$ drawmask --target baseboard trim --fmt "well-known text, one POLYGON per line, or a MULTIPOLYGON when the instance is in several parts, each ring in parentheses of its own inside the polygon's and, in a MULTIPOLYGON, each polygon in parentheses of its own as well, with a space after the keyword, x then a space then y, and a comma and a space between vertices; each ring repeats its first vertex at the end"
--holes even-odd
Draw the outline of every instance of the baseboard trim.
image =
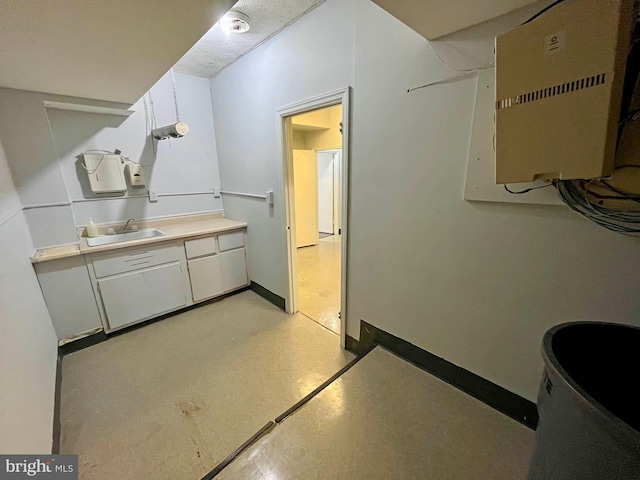
POLYGON ((257 294, 284 311, 286 311, 285 300, 284 298, 278 295, 259 284, 255 282, 251 281, 250 288, 253 291, 257 294))
POLYGON ((358 354, 368 351, 378 344, 386 348, 411 363, 461 390, 497 410, 530 428, 535 430, 538 423, 538 414, 536 404, 496 384, 404 340, 361 320, 360 329, 360 340, 355 340, 347 335, 346 348, 358 354))
POLYGON ((357 355, 360 355, 359 341, 348 335, 346 335, 345 342, 345 349, 357 355))
POLYGON ((103 342, 108 339, 108 335, 104 331, 100 331, 81 338, 64 344, 58 347, 58 353, 60 358, 61 358, 67 355, 89 347, 103 342))
POLYGON ((58 349, 58 354, 62 357, 106 341, 110 338, 115 337, 166 319, 185 312, 207 305, 218 302, 236 294, 246 291, 250 288, 246 286, 214 298, 186 307, 168 313, 112 332, 107 334, 103 331, 97 332, 59 346, 58 349))
POLYGON ((58 354, 56 364, 56 373, 55 380, 54 401, 53 423, 52 442, 52 454, 60 454, 61 416, 60 418, 61 398, 62 370, 62 355, 58 354))

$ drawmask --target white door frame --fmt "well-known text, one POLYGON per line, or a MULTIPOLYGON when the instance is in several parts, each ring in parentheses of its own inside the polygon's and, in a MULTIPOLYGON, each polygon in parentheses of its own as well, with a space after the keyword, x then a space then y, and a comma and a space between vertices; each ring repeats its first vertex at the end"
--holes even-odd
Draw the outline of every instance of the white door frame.
POLYGON ((342 208, 341 274, 340 337, 341 345, 344 349, 346 344, 347 300, 348 219, 348 192, 350 113, 350 104, 351 86, 333 91, 281 107, 276 110, 277 134, 281 159, 279 166, 279 174, 283 181, 283 206, 281 210, 282 220, 286 230, 286 256, 288 264, 288 281, 289 301, 286 305, 286 312, 291 313, 298 312, 297 269, 297 263, 295 243, 295 214, 293 196, 292 147, 292 139, 291 116, 315 110, 340 104, 342 105, 342 208))

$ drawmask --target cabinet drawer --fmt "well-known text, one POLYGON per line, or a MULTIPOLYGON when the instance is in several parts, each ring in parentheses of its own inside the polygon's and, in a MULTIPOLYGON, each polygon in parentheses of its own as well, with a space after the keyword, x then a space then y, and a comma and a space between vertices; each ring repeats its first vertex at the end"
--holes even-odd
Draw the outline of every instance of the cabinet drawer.
POLYGON ((169 246, 139 248, 108 254, 91 256, 96 277, 99 278, 154 266, 179 260, 180 258, 180 250, 176 244, 169 246))
POLYGON ((200 238, 198 239, 185 241, 185 245, 186 253, 188 259, 208 255, 212 255, 216 253, 216 240, 214 235, 210 237, 200 238))
POLYGON ((244 247, 244 231, 235 232, 222 234, 218 236, 219 249, 221 252, 237 248, 244 247))

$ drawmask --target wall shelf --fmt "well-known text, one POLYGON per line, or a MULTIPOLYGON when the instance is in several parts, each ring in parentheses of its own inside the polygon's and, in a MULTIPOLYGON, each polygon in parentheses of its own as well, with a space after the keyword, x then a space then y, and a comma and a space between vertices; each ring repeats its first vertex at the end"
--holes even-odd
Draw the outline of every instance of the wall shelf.
POLYGON ((45 107, 54 109, 92 113, 96 113, 114 115, 129 117, 135 111, 123 109, 82 104, 48 101, 43 101, 45 107))

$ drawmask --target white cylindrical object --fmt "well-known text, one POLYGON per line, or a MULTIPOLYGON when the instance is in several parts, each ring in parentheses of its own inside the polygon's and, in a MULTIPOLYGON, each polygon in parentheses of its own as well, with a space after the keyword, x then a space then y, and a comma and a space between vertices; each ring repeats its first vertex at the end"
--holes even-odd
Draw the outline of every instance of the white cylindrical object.
POLYGON ((179 138, 184 136, 189 132, 189 128, 187 124, 183 122, 178 122, 178 123, 162 127, 157 128, 152 131, 152 136, 157 139, 160 140, 171 137, 174 138, 179 138))

